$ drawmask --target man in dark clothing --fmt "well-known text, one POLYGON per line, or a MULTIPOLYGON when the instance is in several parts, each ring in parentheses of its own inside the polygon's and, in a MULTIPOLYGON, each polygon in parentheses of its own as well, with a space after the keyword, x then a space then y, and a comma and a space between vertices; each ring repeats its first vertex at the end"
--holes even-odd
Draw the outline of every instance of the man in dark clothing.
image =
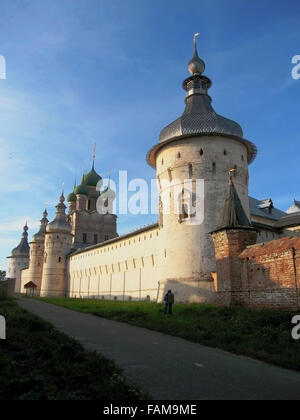
POLYGON ((174 294, 169 290, 164 297, 164 314, 167 314, 172 315, 172 307, 174 303, 174 294))

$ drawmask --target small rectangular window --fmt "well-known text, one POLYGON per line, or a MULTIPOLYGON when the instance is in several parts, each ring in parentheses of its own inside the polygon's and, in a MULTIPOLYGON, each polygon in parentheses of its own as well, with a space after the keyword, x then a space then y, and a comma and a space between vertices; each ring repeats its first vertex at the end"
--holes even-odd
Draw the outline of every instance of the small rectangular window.
POLYGON ((104 239, 106 242, 109 238, 109 236, 107 235, 105 235, 104 239))
POLYGON ((87 243, 87 235, 85 232, 83 235, 83 243, 87 243))
POLYGON ((98 235, 96 234, 94 234, 94 243, 97 244, 98 242, 98 235))

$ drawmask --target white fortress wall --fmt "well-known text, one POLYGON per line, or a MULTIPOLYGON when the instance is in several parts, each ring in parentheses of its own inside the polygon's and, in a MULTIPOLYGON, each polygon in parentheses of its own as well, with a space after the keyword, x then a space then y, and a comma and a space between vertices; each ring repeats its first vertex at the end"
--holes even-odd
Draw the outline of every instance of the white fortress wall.
POLYGON ((162 255, 161 240, 160 236, 161 232, 157 224, 152 226, 107 242, 93 246, 81 251, 80 250, 70 255, 68 259, 68 275, 67 296, 71 297, 98 298, 122 300, 133 300, 146 299, 157 300, 159 283, 159 273, 162 255))

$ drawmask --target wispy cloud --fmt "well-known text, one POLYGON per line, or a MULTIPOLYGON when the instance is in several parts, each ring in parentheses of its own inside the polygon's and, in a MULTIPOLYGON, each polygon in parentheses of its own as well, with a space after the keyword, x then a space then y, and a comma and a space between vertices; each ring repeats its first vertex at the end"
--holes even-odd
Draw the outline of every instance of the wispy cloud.
POLYGON ((28 214, 28 217, 16 219, 14 220, 1 221, 0 224, 0 232, 5 233, 12 232, 17 233, 21 235, 23 231, 23 228, 27 220, 27 222, 28 226, 32 234, 40 225, 39 221, 38 221, 34 219, 30 216, 28 214))

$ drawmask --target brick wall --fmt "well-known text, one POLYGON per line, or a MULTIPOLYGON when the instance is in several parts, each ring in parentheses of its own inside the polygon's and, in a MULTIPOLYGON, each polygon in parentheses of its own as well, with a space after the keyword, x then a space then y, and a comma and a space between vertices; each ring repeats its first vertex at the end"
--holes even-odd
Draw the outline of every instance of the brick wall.
POLYGON ((249 247, 239 256, 242 263, 241 276, 242 286, 240 290, 235 290, 244 305, 254 307, 265 307, 275 309, 289 309, 296 310, 300 309, 300 238, 294 237, 287 237, 281 239, 249 247))
POLYGON ((217 296, 217 303, 223 305, 240 304, 240 300, 239 295, 235 294, 234 291, 242 289, 241 273, 242 265, 241 261, 239 258, 240 253, 248 246, 256 243, 257 234, 255 230, 244 228, 246 229, 224 229, 212 234, 215 249, 217 272, 216 286, 217 296))
POLYGON ((254 231, 243 229, 225 229, 212 234, 215 247, 217 266, 217 277, 216 281, 217 303, 224 305, 230 305, 239 304, 252 307, 278 309, 289 309, 296 310, 300 309, 300 237, 287 237, 265 243, 255 244, 256 235, 254 231))

